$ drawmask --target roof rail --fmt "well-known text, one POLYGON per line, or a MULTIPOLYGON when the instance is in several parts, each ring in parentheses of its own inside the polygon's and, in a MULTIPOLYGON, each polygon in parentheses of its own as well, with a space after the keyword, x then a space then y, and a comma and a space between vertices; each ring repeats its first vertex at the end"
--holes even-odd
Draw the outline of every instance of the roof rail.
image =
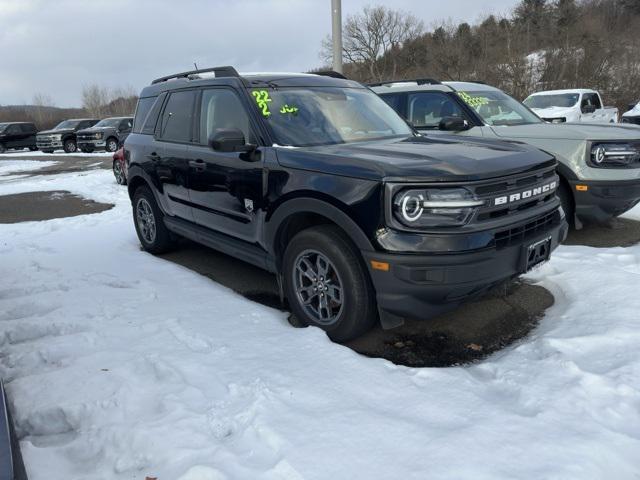
POLYGON ((158 78, 152 81, 151 85, 159 83, 172 79, 184 78, 188 78, 193 75, 197 75, 203 73, 214 72, 216 77, 240 77, 240 76, 233 66, 222 66, 220 67, 215 67, 195 70, 183 72, 158 78))
POLYGON ((331 70, 323 70, 325 71, 321 71, 309 72, 316 75, 325 76, 333 78, 343 79, 348 80, 346 76, 339 72, 331 70))
POLYGON ((409 79, 395 80, 380 82, 366 84, 370 87, 383 86, 392 84, 397 83, 405 83, 414 82, 418 85, 437 85, 442 83, 437 80, 429 78, 419 78, 415 79, 409 79))

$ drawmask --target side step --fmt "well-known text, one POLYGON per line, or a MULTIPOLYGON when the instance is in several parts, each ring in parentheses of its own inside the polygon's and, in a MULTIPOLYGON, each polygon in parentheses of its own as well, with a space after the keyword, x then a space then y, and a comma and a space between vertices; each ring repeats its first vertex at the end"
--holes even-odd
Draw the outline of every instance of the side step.
POLYGON ((3 382, 0 378, 0 480, 27 480, 27 477, 17 438, 16 438, 10 413, 8 409, 3 382))

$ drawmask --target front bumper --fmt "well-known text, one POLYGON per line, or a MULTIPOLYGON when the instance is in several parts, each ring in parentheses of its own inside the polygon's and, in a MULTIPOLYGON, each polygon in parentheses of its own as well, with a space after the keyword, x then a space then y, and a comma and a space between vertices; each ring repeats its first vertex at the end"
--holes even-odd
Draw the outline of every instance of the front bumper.
POLYGON ((576 215, 582 220, 602 223, 629 210, 640 202, 640 180, 613 181, 586 181, 576 180, 570 182, 574 196, 576 208, 576 215))
POLYGON ((62 140, 57 140, 49 138, 36 138, 36 145, 38 149, 43 150, 54 149, 58 149, 63 148, 63 144, 62 140))
POLYGON ((376 292, 378 305, 383 326, 401 325, 403 319, 426 319, 455 308, 463 302, 481 295, 501 283, 525 272, 527 247, 549 238, 552 251, 566 238, 568 228, 560 209, 556 209, 540 227, 525 229, 516 226, 510 230, 515 233, 506 243, 497 236, 493 247, 476 250, 439 254, 408 254, 363 252, 376 292), (381 262, 390 265, 387 271, 372 268, 372 262, 381 262))

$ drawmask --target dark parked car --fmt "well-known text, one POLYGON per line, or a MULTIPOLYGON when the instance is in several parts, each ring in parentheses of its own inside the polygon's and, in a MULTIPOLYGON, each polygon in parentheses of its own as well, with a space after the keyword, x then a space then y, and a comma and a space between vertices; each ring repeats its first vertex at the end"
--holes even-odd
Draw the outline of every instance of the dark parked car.
POLYGON ((430 318, 546 261, 552 251, 565 237, 568 228, 555 193, 558 183, 555 158, 528 145, 441 135, 431 137, 416 134, 399 115, 372 91, 355 82, 329 75, 284 74, 240 75, 230 66, 171 75, 157 80, 141 91, 132 133, 124 143, 135 228, 143 248, 154 255, 171 249, 177 236, 186 237, 275 273, 297 322, 323 328, 335 341, 345 341, 361 335, 379 319, 385 329, 397 326, 407 318, 430 318), (215 78, 202 75, 214 71, 215 78))
POLYGON ((118 184, 123 185, 127 185, 127 167, 124 158, 124 147, 120 147, 113 155, 113 162, 112 167, 114 175, 118 184))
POLYGON ((104 119, 99 122, 90 128, 78 131, 77 134, 77 145, 80 150, 86 153, 90 153, 96 150, 105 150, 108 152, 115 152, 121 144, 131 132, 133 117, 113 117, 104 119))
POLYGON ((0 123, 0 154, 10 149, 21 149, 28 148, 32 151, 37 150, 36 143, 36 137, 37 131, 35 126, 33 123, 23 122, 9 122, 5 123, 0 123))
POLYGON ((63 121, 52 130, 42 131, 37 134, 37 148, 46 153, 51 153, 56 150, 62 149, 67 153, 73 153, 77 151, 77 142, 76 133, 80 130, 86 129, 98 123, 99 119, 72 119, 63 121))

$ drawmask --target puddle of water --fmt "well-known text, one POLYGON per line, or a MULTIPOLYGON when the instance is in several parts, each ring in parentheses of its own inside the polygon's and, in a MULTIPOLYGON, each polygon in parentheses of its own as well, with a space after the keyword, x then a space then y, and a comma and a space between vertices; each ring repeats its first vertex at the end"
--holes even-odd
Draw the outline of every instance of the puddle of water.
POLYGON ((67 191, 39 191, 0 196, 0 222, 5 224, 32 221, 40 221, 97 213, 111 209, 115 205, 96 202, 73 194, 67 191))

